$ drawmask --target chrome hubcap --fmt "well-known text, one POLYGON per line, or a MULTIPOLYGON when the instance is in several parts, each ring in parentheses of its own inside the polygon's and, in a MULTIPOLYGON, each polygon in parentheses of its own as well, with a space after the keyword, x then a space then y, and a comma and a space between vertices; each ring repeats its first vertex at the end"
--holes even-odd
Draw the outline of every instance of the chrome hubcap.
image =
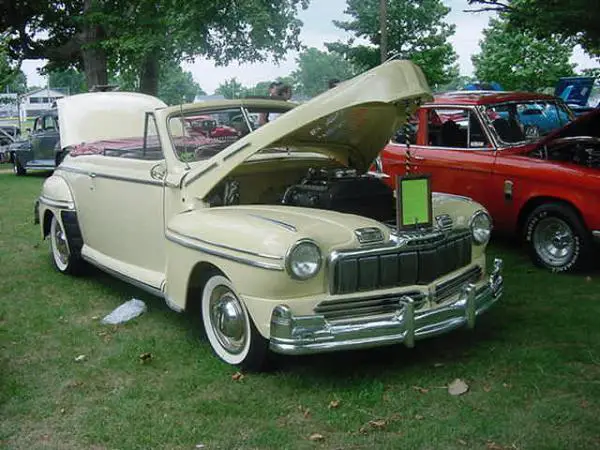
POLYGON ((233 292, 225 286, 219 286, 213 292, 211 296, 210 303, 211 326, 219 342, 225 350, 233 354, 238 354, 243 350, 246 343, 246 317, 244 311, 240 302, 233 292))
POLYGON ((66 236, 57 220, 56 222, 54 236, 55 252, 59 259, 63 264, 68 264, 69 252, 66 236))
POLYGON ((575 237, 573 231, 569 225, 561 219, 554 217, 548 217, 541 220, 535 228, 533 236, 533 242, 535 250, 545 263, 552 266, 562 266, 571 260, 575 251, 575 237))

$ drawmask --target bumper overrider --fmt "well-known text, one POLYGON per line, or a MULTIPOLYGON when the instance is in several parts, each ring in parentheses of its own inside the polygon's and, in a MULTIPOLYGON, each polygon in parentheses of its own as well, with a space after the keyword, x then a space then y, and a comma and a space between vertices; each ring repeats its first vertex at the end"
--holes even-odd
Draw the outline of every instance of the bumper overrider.
POLYGON ((502 259, 495 259, 492 271, 484 285, 477 287, 472 283, 465 284, 455 299, 437 307, 415 311, 414 300, 408 295, 398 295, 398 309, 392 314, 382 316, 361 318, 350 321, 330 322, 323 315, 294 316, 288 306, 280 305, 274 308, 271 319, 270 332, 270 347, 273 352, 292 355, 309 354, 373 347, 399 343, 403 343, 408 347, 413 347, 416 340, 426 338, 445 333, 463 326, 474 328, 477 317, 499 300, 503 292, 502 259))

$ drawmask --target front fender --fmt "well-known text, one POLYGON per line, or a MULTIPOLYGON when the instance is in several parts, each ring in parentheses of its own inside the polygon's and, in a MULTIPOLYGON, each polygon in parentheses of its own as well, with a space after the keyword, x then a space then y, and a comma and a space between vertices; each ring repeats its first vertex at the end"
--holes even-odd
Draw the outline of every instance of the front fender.
POLYGON ((57 175, 53 175, 46 179, 42 187, 42 190, 36 206, 37 221, 41 226, 41 236, 43 240, 49 231, 49 221, 51 214, 56 216, 60 219, 60 211, 67 210, 71 211, 75 210, 75 204, 73 196, 69 187, 65 179, 57 175))

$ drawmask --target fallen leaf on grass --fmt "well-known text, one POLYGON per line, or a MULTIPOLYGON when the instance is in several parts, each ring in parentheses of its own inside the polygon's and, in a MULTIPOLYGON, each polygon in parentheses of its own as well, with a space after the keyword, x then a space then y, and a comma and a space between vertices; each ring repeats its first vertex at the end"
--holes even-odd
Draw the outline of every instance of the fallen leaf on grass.
POLYGON ((61 408, 60 411, 61 414, 64 414, 66 412, 65 408, 61 408))
POLYGON ((309 418, 311 414, 309 408, 306 408, 303 413, 304 418, 309 418))
POLYGON ((339 407, 340 403, 340 401, 338 400, 333 400, 329 402, 328 409, 334 409, 339 407))
POLYGON ((469 386, 462 380, 457 378, 453 382, 449 384, 448 389, 449 394, 454 396, 458 396, 463 394, 467 392, 469 388, 469 386))
POLYGON ((508 389, 509 388, 511 387, 511 384, 505 383, 503 383, 503 387, 508 389))
POLYGON ((430 390, 419 386, 413 386, 412 388, 417 391, 423 394, 430 392, 428 391, 430 390))
POLYGON ((468 445, 467 444, 467 442, 461 439, 460 440, 459 438, 458 443, 464 446, 468 445))
POLYGON ((497 444, 494 442, 488 442, 486 446, 487 449, 490 450, 506 450, 506 448, 501 445, 497 444))
POLYGON ((83 354, 78 356, 74 359, 75 361, 76 362, 81 362, 85 360, 86 359, 86 355, 83 354))
POLYGON ((581 408, 585 408, 584 409, 588 407, 589 405, 588 401, 584 400, 582 400, 580 404, 581 408))
POLYGON ((145 363, 151 361, 153 357, 153 355, 149 352, 145 352, 139 355, 139 359, 141 363, 145 363))
POLYGON ((373 428, 376 429, 384 429, 387 424, 386 420, 380 419, 382 420, 372 420, 367 423, 373 428))
POLYGON ((487 385, 486 384, 483 388, 484 391, 486 392, 490 392, 491 390, 491 386, 487 385))
POLYGON ((423 420, 424 418, 424 416, 420 415, 416 414, 418 415, 415 415, 415 419, 418 420, 423 420))
POLYGON ((309 437, 308 439, 311 441, 322 441, 325 439, 323 435, 319 433, 312 433, 309 437))
POLYGON ((240 372, 236 372, 236 373, 231 376, 233 377, 231 377, 233 381, 242 381, 244 379, 244 375, 240 372))

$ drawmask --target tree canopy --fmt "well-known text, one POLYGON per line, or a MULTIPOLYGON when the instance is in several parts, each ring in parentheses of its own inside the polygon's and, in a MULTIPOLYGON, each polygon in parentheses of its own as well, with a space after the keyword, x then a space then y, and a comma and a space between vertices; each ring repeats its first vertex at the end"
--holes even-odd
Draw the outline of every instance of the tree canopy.
POLYGON ((480 44, 481 52, 472 56, 476 76, 483 81, 495 81, 501 84, 506 90, 524 90, 533 91, 550 86, 554 86, 560 77, 573 75, 574 65, 569 62, 572 51, 572 46, 551 38, 539 39, 529 31, 520 31, 508 26, 506 19, 491 19, 488 29, 483 32, 484 37, 480 44))
POLYGON ((358 72, 350 62, 346 60, 338 53, 326 52, 321 51, 316 48, 307 48, 300 53, 297 58, 298 69, 292 73, 295 87, 303 94, 310 97, 316 96, 328 89, 328 81, 335 78, 341 80, 352 78, 358 72))
POLYGON ((242 85, 235 76, 233 78, 226 80, 217 87, 215 94, 223 95, 227 99, 240 98, 245 94, 246 90, 242 85))
MULTIPOLYGON (((395 0, 387 4, 387 40, 388 56, 396 56, 401 59, 409 59, 419 65, 425 74, 429 83, 433 86, 445 83, 458 76, 458 69, 456 65, 457 56, 448 38, 454 34, 455 27, 443 21, 450 10, 441 0, 422 0, 417 2, 410 0, 395 0)), ((370 69, 380 63, 380 49, 379 0, 347 0, 347 8, 344 12, 353 18, 348 21, 333 21, 336 26, 355 35, 347 43, 339 42, 325 44, 329 50, 341 54, 361 70, 370 69), (366 39, 368 44, 355 44, 356 38, 366 39)))
POLYGON ((68 94, 71 95, 86 92, 87 88, 84 74, 76 69, 69 68, 67 69, 56 69, 48 72, 48 83, 51 88, 64 88, 68 89, 68 94))
POLYGON ((505 12, 510 25, 522 30, 530 31, 540 38, 559 38, 578 44, 592 56, 600 57, 600 7, 597 0, 468 0, 469 5, 473 6, 472 11, 491 10, 505 12))
POLYGON ((205 95, 205 93, 199 85, 193 79, 191 72, 185 71, 178 65, 172 65, 163 68, 160 74, 158 92, 158 97, 166 103, 170 105, 178 104, 182 103, 193 102, 196 95, 205 95))
POLYGON ((201 0, 73 0, 68 2, 59 0, 14 0, 3 4, 0 14, 0 27, 8 31, 8 44, 11 57, 15 59, 49 59, 49 69, 75 67, 85 71, 88 86, 107 83, 109 72, 129 73, 129 78, 136 78, 141 91, 156 95, 161 65, 176 63, 200 55, 215 59, 219 65, 233 60, 250 61, 262 61, 271 57, 278 59, 289 49, 299 49, 298 37, 302 23, 296 18, 298 9, 307 7, 308 0, 225 0, 209 2, 201 0))

